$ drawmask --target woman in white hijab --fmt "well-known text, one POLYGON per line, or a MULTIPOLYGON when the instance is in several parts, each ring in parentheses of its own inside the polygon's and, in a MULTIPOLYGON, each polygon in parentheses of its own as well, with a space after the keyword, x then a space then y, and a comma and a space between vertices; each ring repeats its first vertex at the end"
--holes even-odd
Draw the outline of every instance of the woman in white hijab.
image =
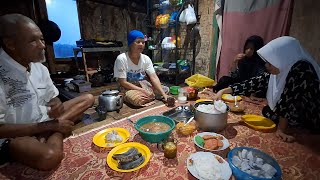
POLYGON ((267 96, 268 105, 263 110, 263 114, 267 117, 278 123, 277 136, 285 141, 292 142, 295 138, 286 134, 286 130, 288 126, 300 126, 312 129, 319 132, 320 128, 320 85, 319 81, 320 77, 320 68, 316 61, 309 55, 295 38, 287 36, 283 36, 273 40, 259 50, 257 52, 262 59, 266 61, 265 65, 267 70, 271 75, 267 73, 251 79, 231 86, 218 92, 214 99, 220 99, 223 93, 231 93, 234 95, 242 95, 259 91, 263 91, 263 89, 267 89, 267 96))

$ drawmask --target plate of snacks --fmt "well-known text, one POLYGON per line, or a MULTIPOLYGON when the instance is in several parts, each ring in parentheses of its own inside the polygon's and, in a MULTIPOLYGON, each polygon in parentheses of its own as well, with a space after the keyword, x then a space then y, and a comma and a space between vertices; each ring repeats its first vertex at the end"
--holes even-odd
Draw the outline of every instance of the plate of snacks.
POLYGON ((131 143, 125 143, 118 146, 114 148, 108 153, 107 158, 107 163, 110 168, 116 171, 121 172, 131 172, 139 169, 145 166, 149 161, 151 157, 151 153, 149 148, 146 146, 142 144, 134 142, 129 142, 131 143))
POLYGON ((211 132, 201 132, 203 133, 199 133, 195 136, 194 137, 194 142, 199 148, 210 151, 220 151, 225 149, 229 147, 229 141, 222 135, 211 132))
POLYGON ((124 143, 129 139, 130 135, 129 131, 123 128, 109 128, 101 131, 94 135, 93 139, 93 143, 98 146, 104 148, 111 148, 124 143))
POLYGON ((229 180, 232 174, 232 172, 228 162, 218 155, 214 154, 210 152, 198 152, 191 154, 187 159, 187 168, 192 175, 198 179, 203 180, 214 179, 229 180))

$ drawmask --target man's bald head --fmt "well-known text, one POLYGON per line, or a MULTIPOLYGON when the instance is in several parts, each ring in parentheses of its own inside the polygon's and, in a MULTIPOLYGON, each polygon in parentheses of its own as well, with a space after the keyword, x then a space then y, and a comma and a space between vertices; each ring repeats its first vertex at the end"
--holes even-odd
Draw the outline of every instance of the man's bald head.
POLYGON ((9 54, 13 59, 26 66, 31 62, 37 62, 45 60, 44 51, 45 45, 41 31, 32 19, 20 14, 8 14, 0 17, 0 44, 7 54, 9 54))
POLYGON ((19 14, 8 14, 0 17, 0 37, 1 41, 5 38, 11 38, 17 35, 19 31, 21 26, 27 24, 32 23, 30 24, 35 24, 35 22, 31 19, 23 15, 19 14))

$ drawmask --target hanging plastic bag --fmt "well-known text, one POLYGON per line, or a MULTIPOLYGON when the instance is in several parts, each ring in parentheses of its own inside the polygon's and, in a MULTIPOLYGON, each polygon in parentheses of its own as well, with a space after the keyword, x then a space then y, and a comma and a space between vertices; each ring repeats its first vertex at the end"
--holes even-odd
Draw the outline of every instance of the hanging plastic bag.
POLYGON ((185 11, 185 21, 187 24, 187 25, 191 24, 195 24, 197 21, 197 20, 193 6, 192 7, 189 3, 188 6, 189 7, 185 9, 186 13, 185 11))
POLYGON ((200 74, 196 74, 186 79, 185 82, 186 84, 192 87, 201 88, 210 86, 214 86, 213 85, 215 81, 214 80, 200 74))
POLYGON ((182 23, 186 23, 186 12, 187 8, 185 9, 181 12, 181 13, 179 17, 179 22, 182 23))

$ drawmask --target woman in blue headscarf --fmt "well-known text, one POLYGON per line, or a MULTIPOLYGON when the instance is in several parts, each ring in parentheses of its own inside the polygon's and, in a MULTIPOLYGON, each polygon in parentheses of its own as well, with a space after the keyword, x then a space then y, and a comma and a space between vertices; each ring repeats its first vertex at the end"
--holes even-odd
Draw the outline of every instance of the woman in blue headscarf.
POLYGON ((137 30, 133 30, 128 33, 128 38, 127 36, 129 50, 125 53, 120 54, 117 58, 115 62, 114 69, 114 77, 117 78, 119 83, 121 87, 127 90, 137 90, 142 92, 140 99, 144 99, 146 103, 147 102, 153 100, 155 95, 152 90, 153 89, 157 92, 163 97, 166 102, 167 98, 167 94, 164 91, 161 84, 159 79, 155 72, 151 59, 146 55, 142 53, 145 47, 145 39, 144 41, 145 36, 141 31, 137 30), (147 82, 146 80, 151 80, 151 84, 147 82), (148 88, 152 85, 153 88, 148 88))
POLYGON ((223 93, 231 93, 234 95, 242 95, 246 93, 252 93, 263 89, 267 89, 267 96, 268 105, 262 109, 262 114, 271 119, 278 124, 276 135, 282 139, 282 140, 290 142, 294 140, 294 137, 286 134, 287 127, 292 126, 298 126, 307 128, 312 130, 315 132, 320 132, 320 68, 316 61, 309 55, 295 38, 287 36, 283 36, 273 40, 256 52, 266 63, 265 67, 270 74, 266 73, 242 82, 234 84, 227 88, 220 90, 214 98, 215 99, 220 99, 223 93))

